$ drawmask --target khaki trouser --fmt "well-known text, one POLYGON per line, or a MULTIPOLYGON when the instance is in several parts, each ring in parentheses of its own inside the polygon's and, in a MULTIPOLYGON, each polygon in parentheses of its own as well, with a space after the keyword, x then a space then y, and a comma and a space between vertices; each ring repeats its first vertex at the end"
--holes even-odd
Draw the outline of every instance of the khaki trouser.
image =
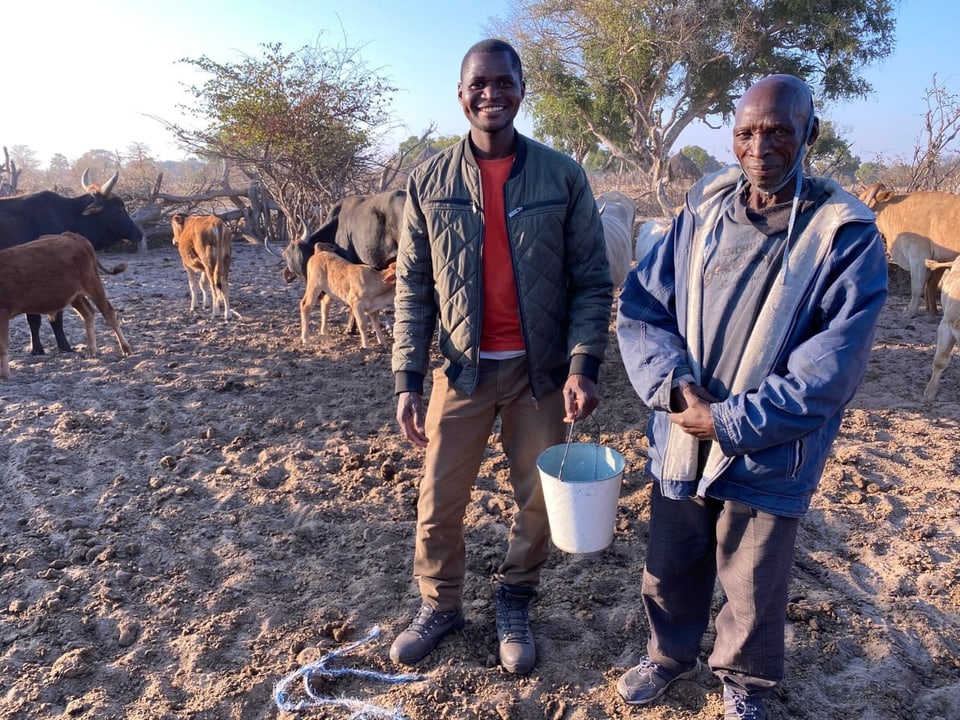
POLYGON ((496 417, 501 417, 502 447, 507 458, 516 507, 505 557, 497 573, 502 582, 533 587, 539 583, 539 573, 548 556, 549 528, 536 462, 542 450, 564 441, 565 431, 562 391, 558 390, 536 401, 532 398, 525 358, 481 362, 479 386, 471 396, 451 387, 442 371, 435 372, 425 425, 428 441, 424 476, 420 482, 414 564, 414 571, 424 603, 443 611, 460 607, 465 568, 464 515, 496 417))

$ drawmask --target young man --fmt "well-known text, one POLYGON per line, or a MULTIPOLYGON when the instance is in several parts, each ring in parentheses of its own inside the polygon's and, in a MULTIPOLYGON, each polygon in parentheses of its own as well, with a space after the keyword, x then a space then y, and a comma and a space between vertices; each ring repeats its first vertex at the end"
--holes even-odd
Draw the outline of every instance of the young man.
POLYGON ((496 615, 501 665, 509 672, 523 674, 533 669, 537 657, 527 611, 548 553, 549 528, 535 460, 545 448, 564 441, 564 424, 586 418, 598 404, 596 383, 607 340, 612 293, 599 214, 583 169, 568 157, 520 135, 512 125, 526 91, 520 59, 509 43, 488 39, 469 48, 462 62, 458 96, 470 128, 466 139, 418 167, 411 175, 398 256, 393 358, 398 398, 397 419, 405 438, 426 451, 418 504, 414 568, 422 599, 421 610, 390 647, 393 661, 414 665, 430 654, 444 636, 463 627, 462 588, 465 573, 464 514, 494 422, 499 415, 503 450, 508 460, 516 506, 506 554, 497 574, 496 615), (434 373, 429 408, 424 416, 423 390, 434 337, 445 364, 434 373))
POLYGON ((766 719, 765 700, 783 679, 784 631, 788 584, 798 523, 808 508, 845 410, 865 372, 875 327, 887 290, 886 258, 871 211, 831 181, 802 175, 803 152, 817 139, 819 128, 809 88, 795 76, 775 75, 760 80, 743 95, 736 110, 732 147, 740 164, 703 179, 688 192, 685 208, 666 236, 628 278, 619 299, 618 336, 625 367, 641 399, 652 409, 648 470, 653 477, 648 549, 641 594, 650 627, 647 656, 618 680, 617 691, 630 705, 654 702, 676 679, 690 679, 698 674, 700 639, 708 624, 715 582, 718 578, 727 597, 716 618, 716 639, 708 664, 723 682, 726 719, 766 719))

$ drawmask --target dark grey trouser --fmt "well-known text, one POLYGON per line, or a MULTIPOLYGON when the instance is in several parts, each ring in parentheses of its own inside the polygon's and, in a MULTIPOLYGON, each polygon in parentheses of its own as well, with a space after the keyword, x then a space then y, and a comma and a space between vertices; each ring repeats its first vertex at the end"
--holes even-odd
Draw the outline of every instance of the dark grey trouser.
POLYGON ((664 499, 657 483, 653 482, 648 550, 641 594, 651 631, 647 652, 652 660, 674 670, 686 670, 699 655, 701 638, 708 625, 715 582, 718 578, 726 597, 715 620, 716 638, 708 664, 722 681, 749 695, 768 695, 783 678, 785 615, 798 520, 758 511, 738 503, 707 498, 664 499))
POLYGON ((465 568, 464 517, 496 416, 501 418, 501 442, 508 461, 516 506, 505 557, 496 574, 502 582, 513 585, 535 587, 549 551, 549 526, 536 461, 542 451, 565 440, 563 392, 559 389, 535 402, 530 389, 526 358, 481 362, 479 385, 471 396, 451 387, 442 371, 436 371, 424 425, 428 440, 424 475, 419 486, 414 572, 424 603, 443 611, 460 607, 465 568))

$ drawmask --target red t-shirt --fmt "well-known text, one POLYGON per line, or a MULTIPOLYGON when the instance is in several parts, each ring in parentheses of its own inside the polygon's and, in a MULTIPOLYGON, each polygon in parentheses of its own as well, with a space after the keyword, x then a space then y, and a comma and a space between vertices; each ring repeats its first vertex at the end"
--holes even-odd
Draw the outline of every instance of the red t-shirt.
POLYGON ((504 203, 504 184, 509 175, 514 157, 501 159, 477 161, 480 169, 482 186, 484 214, 484 232, 482 252, 483 310, 480 350, 488 352, 517 351, 525 350, 521 329, 517 293, 507 233, 504 203))

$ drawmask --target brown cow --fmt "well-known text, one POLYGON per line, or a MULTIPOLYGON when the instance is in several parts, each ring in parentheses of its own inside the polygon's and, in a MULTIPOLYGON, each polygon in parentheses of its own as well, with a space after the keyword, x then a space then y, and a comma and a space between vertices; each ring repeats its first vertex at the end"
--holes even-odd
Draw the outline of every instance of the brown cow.
POLYGON ((10 378, 8 354, 9 344, 9 318, 24 313, 49 314, 57 312, 71 304, 83 318, 87 337, 87 354, 92 357, 98 353, 95 334, 93 303, 114 330, 122 353, 128 356, 132 351, 122 332, 114 309, 108 300, 97 268, 111 274, 122 272, 126 265, 120 265, 111 270, 101 266, 90 243, 83 235, 68 232, 58 235, 47 235, 33 241, 0 251, 0 379, 10 378))
POLYGON ((330 244, 318 243, 307 263, 306 288, 300 304, 301 314, 301 341, 306 346, 311 338, 309 319, 310 311, 319 298, 321 309, 321 335, 325 335, 331 298, 335 297, 348 305, 359 329, 362 347, 368 348, 366 326, 368 317, 372 323, 377 340, 382 346, 385 342, 380 325, 379 310, 393 307, 396 284, 396 263, 390 263, 386 269, 378 271, 367 265, 349 262, 338 255, 330 244))
POLYGON ((960 195, 940 192, 924 191, 897 194, 880 183, 875 183, 862 192, 860 199, 876 213, 876 224, 885 241, 890 261, 911 273, 911 298, 905 313, 911 317, 917 314, 921 300, 925 297, 929 312, 936 313, 937 283, 930 281, 930 271, 924 261, 950 262, 960 254, 960 195))
POLYGON ((209 286, 212 299, 211 306, 211 318, 215 318, 219 307, 222 303, 225 322, 230 319, 228 278, 231 259, 231 235, 225 223, 214 215, 194 216, 177 214, 172 217, 173 242, 178 248, 188 281, 191 300, 190 311, 195 311, 197 289, 202 294, 202 308, 207 308, 207 294, 205 285, 209 286))

